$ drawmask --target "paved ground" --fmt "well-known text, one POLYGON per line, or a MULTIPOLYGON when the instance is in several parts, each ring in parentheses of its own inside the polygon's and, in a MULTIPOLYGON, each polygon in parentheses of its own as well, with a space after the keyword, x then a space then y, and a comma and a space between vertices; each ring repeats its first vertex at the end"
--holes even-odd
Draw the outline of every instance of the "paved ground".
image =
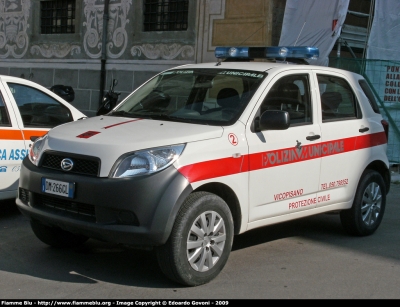
MULTIPOLYGON (((62 250, 50 248, 43 244, 33 235, 27 219, 20 214, 13 203, 1 203, 0 220, 0 299, 7 299, 212 299, 286 299, 290 298, 355 299, 400 299, 400 184, 392 183, 382 224, 376 233, 371 236, 359 238, 346 235, 341 226, 338 216, 325 214, 253 230, 235 238, 232 253, 222 273, 211 283, 199 287, 185 288, 171 282, 162 275, 151 252, 133 250, 111 244, 90 240, 81 248, 73 250, 62 250)), ((400 179, 394 174, 393 181, 400 179)))

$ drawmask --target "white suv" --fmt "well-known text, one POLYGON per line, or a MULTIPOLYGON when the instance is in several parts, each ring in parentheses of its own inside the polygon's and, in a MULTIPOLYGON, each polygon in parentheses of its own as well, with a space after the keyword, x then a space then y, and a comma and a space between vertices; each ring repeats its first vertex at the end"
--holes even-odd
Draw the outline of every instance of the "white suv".
POLYGON ((352 235, 371 235, 381 224, 390 183, 389 163, 386 155, 388 124, 383 120, 370 89, 362 76, 346 71, 320 66, 288 64, 300 57, 312 58, 319 53, 316 48, 298 48, 255 48, 217 48, 216 56, 228 60, 205 64, 187 65, 164 71, 142 85, 108 114, 56 127, 34 143, 27 158, 23 162, 17 205, 23 214, 30 218, 33 231, 40 240, 51 246, 77 246, 90 238, 130 245, 154 247, 162 271, 171 279, 182 284, 192 286, 208 282, 218 275, 227 261, 234 236, 255 228, 326 212, 338 212, 345 230, 352 235), (285 57, 286 62, 246 62, 244 58, 262 54, 268 57, 285 57))

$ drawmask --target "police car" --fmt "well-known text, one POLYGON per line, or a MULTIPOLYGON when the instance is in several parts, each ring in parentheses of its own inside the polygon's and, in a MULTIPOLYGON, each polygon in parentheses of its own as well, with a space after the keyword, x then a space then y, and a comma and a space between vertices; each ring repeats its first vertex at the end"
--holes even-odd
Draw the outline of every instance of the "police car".
POLYGON ((51 128, 55 126, 85 117, 86 116, 54 93, 40 85, 25 79, 1 75, 0 78, 0 200, 16 198, 18 187, 18 181, 22 161, 29 151, 29 147, 33 139, 43 136, 51 128))
POLYGON ((42 242, 55 247, 72 247, 83 243, 90 238, 127 245, 154 248, 161 269, 169 278, 184 285, 196 286, 210 281, 217 276, 227 262, 234 236, 255 228, 327 212, 337 212, 345 230, 351 235, 366 236, 376 231, 382 220, 390 184, 389 164, 387 159, 388 123, 383 120, 372 92, 362 76, 346 71, 325 67, 291 63, 314 59, 319 53, 318 48, 308 47, 227 48, 218 46, 215 53, 218 59, 215 63, 185 65, 162 72, 141 86, 106 115, 95 117, 54 128, 45 136, 36 140, 22 166, 17 204, 21 212, 30 218, 33 231, 42 242), (246 59, 261 57, 268 59, 252 61, 246 59))

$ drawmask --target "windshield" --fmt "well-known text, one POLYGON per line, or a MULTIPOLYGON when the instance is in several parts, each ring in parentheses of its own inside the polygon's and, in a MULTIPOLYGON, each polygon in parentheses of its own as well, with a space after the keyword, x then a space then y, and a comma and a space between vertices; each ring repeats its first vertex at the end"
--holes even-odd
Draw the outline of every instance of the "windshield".
POLYGON ((262 72, 215 69, 181 69, 167 71, 155 77, 129 96, 119 107, 107 115, 114 116, 149 118, 212 125, 230 125, 236 122, 256 90, 267 74, 262 72))

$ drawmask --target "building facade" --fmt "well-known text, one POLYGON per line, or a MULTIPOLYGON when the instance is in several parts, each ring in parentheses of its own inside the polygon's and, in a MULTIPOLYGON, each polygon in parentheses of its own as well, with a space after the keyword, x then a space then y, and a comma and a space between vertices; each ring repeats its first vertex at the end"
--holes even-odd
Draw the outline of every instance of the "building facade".
POLYGON ((103 94, 109 87, 113 78, 119 80, 115 90, 121 93, 121 99, 125 97, 142 83, 160 71, 183 64, 215 61, 214 50, 216 46, 237 45, 246 45, 259 46, 278 43, 286 1, 278 0, 254 0, 250 1, 236 0, 0 0, 0 74, 10 75, 30 79, 49 88, 54 85, 59 84, 71 86, 76 94, 72 104, 89 116, 94 115, 103 94))

